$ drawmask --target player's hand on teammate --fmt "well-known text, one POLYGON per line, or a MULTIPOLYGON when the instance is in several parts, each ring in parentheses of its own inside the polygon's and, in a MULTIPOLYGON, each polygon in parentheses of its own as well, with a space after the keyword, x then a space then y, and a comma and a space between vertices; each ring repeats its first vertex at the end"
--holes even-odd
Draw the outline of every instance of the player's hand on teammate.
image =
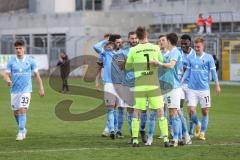
POLYGON ((43 97, 45 94, 45 92, 43 88, 41 89, 39 89, 39 96, 43 97))
POLYGON ((162 64, 158 63, 160 62, 155 59, 151 61, 150 60, 150 64, 155 67, 157 67, 162 64))

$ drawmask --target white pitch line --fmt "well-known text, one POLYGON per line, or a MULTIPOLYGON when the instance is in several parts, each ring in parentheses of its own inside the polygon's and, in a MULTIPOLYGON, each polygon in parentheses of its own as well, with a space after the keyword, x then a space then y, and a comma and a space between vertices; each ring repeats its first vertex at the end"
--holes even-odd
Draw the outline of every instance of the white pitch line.
POLYGON ((184 146, 194 147, 207 146, 240 146, 240 142, 238 143, 230 143, 216 144, 198 144, 186 145, 184 146))
POLYGON ((13 153, 11 154, 20 153, 32 153, 47 152, 58 152, 71 151, 75 151, 90 150, 100 150, 105 149, 109 150, 120 149, 118 148, 71 148, 67 149, 63 148, 58 148, 60 149, 41 149, 37 150, 39 149, 33 150, 25 150, 19 151, 21 150, 15 151, 9 151, 3 152, 5 151, 0 152, 0 154, 9 154, 13 153))
MULTIPOLYGON (((19 151, 21 150, 13 151, 0 151, 0 154, 8 154, 25 153, 32 153, 49 152, 58 152, 71 151, 75 151, 92 150, 112 150, 121 149, 121 147, 120 147, 116 148, 71 148, 67 149, 63 148, 55 149, 42 149, 36 150, 38 149, 34 150, 23 150, 19 151)), ((201 147, 218 146, 240 146, 240 143, 225 143, 221 144, 207 144, 185 145, 187 147, 201 147)), ((152 146, 154 147, 149 147, 152 148, 160 148, 156 146, 152 146)), ((123 148, 130 148, 128 147, 122 147, 123 148)), ((141 147, 139 148, 143 148, 145 147, 141 147)))

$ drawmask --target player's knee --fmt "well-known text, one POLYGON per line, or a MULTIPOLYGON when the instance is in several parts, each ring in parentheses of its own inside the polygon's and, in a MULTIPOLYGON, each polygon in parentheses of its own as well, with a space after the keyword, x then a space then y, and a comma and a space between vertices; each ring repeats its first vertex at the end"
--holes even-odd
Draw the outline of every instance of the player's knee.
POLYGON ((190 116, 194 115, 195 111, 191 110, 190 109, 189 114, 190 116))
POLYGON ((172 117, 178 114, 177 112, 177 108, 171 108, 170 111, 170 116, 172 117))
POLYGON ((145 113, 147 112, 147 110, 143 110, 140 112, 145 113))
POLYGON ((132 108, 127 108, 127 112, 129 113, 133 113, 134 111, 134 109, 132 108))
POLYGON ((19 110, 19 114, 24 113, 28 112, 27 111, 27 108, 20 108, 19 110))
POLYGON ((135 109, 134 108, 133 117, 134 118, 135 118, 139 119, 141 114, 141 110, 135 109))
POLYGON ((118 107, 118 110, 121 111, 119 112, 124 111, 124 107, 118 107))
POLYGON ((20 113, 20 111, 19 110, 15 110, 14 112, 14 116, 18 116, 20 113))
POLYGON ((157 110, 157 114, 159 118, 163 117, 164 115, 164 110, 165 109, 161 108, 157 110))
POLYGON ((208 115, 208 108, 203 108, 202 111, 202 115, 204 116, 208 115))
POLYGON ((107 110, 112 110, 116 107, 113 105, 107 105, 106 108, 107 106, 107 110))
POLYGON ((195 108, 191 107, 189 109, 189 114, 191 117, 194 113, 195 115, 195 108))

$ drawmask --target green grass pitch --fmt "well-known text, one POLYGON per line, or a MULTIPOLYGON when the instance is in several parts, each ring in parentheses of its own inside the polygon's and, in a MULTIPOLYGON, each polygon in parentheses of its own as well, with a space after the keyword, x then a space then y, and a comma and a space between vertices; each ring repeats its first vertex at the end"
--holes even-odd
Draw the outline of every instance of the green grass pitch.
MULTIPOLYGON (((2 79, 0 82, 0 137, 0 160, 14 159, 15 160, 61 160, 66 159, 70 160, 74 159, 91 160, 159 160, 167 159, 168 160, 180 159, 187 160, 208 160, 212 159, 219 160, 240 160, 240 86, 222 86, 222 91, 219 97, 215 96, 214 89, 212 87, 212 107, 210 111, 209 125, 205 142, 194 139, 192 145, 175 148, 164 148, 161 140, 157 139, 160 130, 156 124, 154 143, 151 147, 145 147, 142 143, 140 148, 132 148, 127 142, 129 138, 129 134, 127 124, 125 118, 124 125, 124 139, 111 140, 110 138, 104 138, 100 136, 105 124, 105 116, 100 117, 89 121, 81 122, 68 122, 58 119, 55 114, 55 106, 60 100, 67 99, 75 100, 70 110, 75 113, 83 112, 93 108, 102 102, 101 100, 78 96, 67 96, 56 92, 51 89, 48 84, 47 78, 44 78, 44 83, 46 94, 45 98, 40 98, 37 93, 36 83, 34 83, 32 98, 30 108, 28 113, 27 126, 28 132, 27 139, 21 142, 14 141, 17 131, 17 127, 10 108, 10 98, 8 88, 2 79)), ((75 79, 70 81, 73 84, 80 84, 80 79, 75 79)))

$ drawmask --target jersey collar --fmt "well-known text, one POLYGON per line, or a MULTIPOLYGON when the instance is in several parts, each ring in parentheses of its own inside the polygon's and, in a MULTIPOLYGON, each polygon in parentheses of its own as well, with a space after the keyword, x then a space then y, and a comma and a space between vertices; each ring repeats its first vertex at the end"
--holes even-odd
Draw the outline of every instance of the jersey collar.
POLYGON ((171 51, 168 50, 165 52, 161 50, 161 53, 164 55, 169 53, 171 51))
POLYGON ((178 48, 176 46, 172 48, 171 51, 176 50, 178 48))
POLYGON ((193 52, 193 50, 190 46, 190 50, 191 49, 189 53, 187 54, 184 52, 183 52, 182 48, 181 51, 182 55, 186 55, 188 58, 193 52))
POLYGON ((164 55, 168 55, 170 52, 168 49, 167 52, 164 53, 164 55))
POLYGON ((186 56, 189 57, 192 53, 193 55, 193 51, 194 51, 191 47, 190 49, 191 49, 190 53, 186 56))
MULTIPOLYGON (((201 59, 204 57, 205 53, 204 51, 200 57, 198 58, 201 59)), ((195 60, 197 57, 197 53, 195 53, 195 60)))
MULTIPOLYGON (((26 58, 26 56, 25 54, 22 60, 22 62, 24 62, 26 58)), ((15 57, 17 62, 19 62, 20 59, 16 56, 15 57)))

